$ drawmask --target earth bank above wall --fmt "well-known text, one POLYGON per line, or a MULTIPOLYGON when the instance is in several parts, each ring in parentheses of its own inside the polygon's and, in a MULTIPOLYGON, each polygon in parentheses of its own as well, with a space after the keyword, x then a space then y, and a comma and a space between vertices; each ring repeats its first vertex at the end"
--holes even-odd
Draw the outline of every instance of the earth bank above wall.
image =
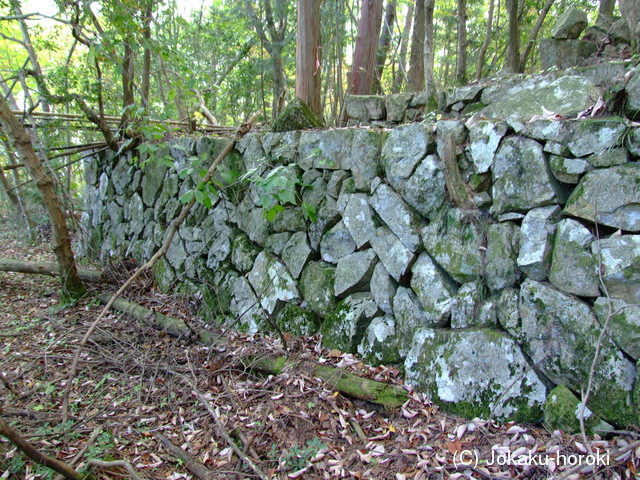
MULTIPOLYGON (((302 336, 322 332, 324 346, 362 355, 368 362, 401 364, 409 383, 449 410, 471 418, 477 416, 532 422, 544 420, 554 428, 575 428, 576 418, 558 417, 555 412, 574 411, 581 391, 587 387, 591 365, 602 326, 609 318, 609 294, 614 312, 602 343, 588 407, 588 427, 639 424, 640 391, 637 371, 640 349, 640 289, 640 131, 618 118, 524 121, 513 117, 505 121, 441 121, 433 124, 411 123, 391 130, 360 128, 247 135, 221 166, 216 181, 225 185, 209 210, 200 204, 182 227, 155 273, 160 288, 201 294, 207 317, 253 331, 271 331, 269 317, 283 330, 302 336), (443 162, 451 154, 477 208, 455 208, 447 193, 443 162), (279 178, 281 189, 294 188, 296 205, 288 205, 270 222, 264 214, 274 191, 269 179, 279 178), (315 207, 315 222, 305 217, 301 202, 315 207), (263 181, 238 182, 237 177, 251 171, 263 181), (449 153, 446 139, 453 138, 455 149, 449 153)), ((146 261, 160 245, 168 225, 182 207, 179 199, 199 181, 198 168, 209 164, 228 140, 181 138, 162 147, 155 157, 170 156, 175 166, 149 159, 132 164, 130 156, 94 158, 87 166, 86 214, 87 252, 105 261, 128 257, 146 261)))

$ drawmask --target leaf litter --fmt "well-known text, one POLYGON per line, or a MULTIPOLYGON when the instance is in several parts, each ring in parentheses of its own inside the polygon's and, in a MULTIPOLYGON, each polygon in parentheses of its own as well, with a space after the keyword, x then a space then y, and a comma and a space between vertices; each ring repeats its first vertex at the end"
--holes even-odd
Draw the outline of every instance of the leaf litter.
MULTIPOLYGON (((80 472, 89 459, 127 460, 141 479, 258 478, 221 434, 221 427, 245 456, 255 463, 267 478, 420 480, 425 479, 623 479, 638 478, 640 447, 638 431, 617 432, 606 438, 573 436, 531 425, 501 424, 479 419, 464 419, 447 414, 420 393, 409 390, 408 402, 393 410, 343 396, 298 366, 285 368, 279 375, 259 375, 243 365, 242 359, 285 355, 281 337, 228 332, 226 345, 204 347, 187 338, 174 338, 116 312, 110 312, 82 352, 79 372, 71 394, 69 421, 62 423, 62 397, 75 351, 83 334, 101 309, 94 297, 115 291, 117 285, 94 285, 88 297, 72 307, 61 308, 58 304, 56 278, 0 272, 0 415, 43 452, 74 465, 80 472), (161 436, 184 453, 186 462, 163 447, 161 436), (197 473, 187 468, 190 461, 205 468, 197 473), (214 408, 220 428, 201 400, 214 408), (586 462, 597 455, 603 461, 586 462)), ((370 379, 404 385, 399 369, 392 366, 367 367, 356 356, 322 348, 319 336, 296 339, 295 358, 336 366, 370 379)), ((159 293, 148 279, 143 279, 128 293, 128 299, 170 316, 207 327, 197 316, 197 306, 190 299, 159 293)), ((29 479, 52 478, 51 473, 29 461, 4 438, 0 436, 0 479, 29 479)), ((38 261, 51 261, 48 245, 26 246, 3 236, 3 256, 38 261)), ((95 478, 105 479, 128 478, 125 468, 100 469, 95 478)))

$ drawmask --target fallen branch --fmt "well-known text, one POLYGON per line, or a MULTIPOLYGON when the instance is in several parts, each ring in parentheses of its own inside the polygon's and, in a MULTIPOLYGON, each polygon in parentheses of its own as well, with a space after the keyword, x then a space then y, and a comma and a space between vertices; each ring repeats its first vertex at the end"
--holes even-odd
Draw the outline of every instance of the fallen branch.
MULTIPOLYGON (((157 261, 165 255, 179 227, 183 223, 195 204, 195 195, 183 208, 180 214, 171 222, 171 226, 167 231, 162 245, 158 251, 152 256, 150 260, 135 271, 131 276, 119 289, 112 297, 91 325, 78 345, 65 390, 63 398, 63 422, 67 420, 68 414, 70 392, 73 385, 81 352, 84 346, 92 334, 113 304, 132 283, 144 272, 153 267, 157 261)), ((249 132, 253 123, 257 118, 258 114, 255 114, 247 123, 240 126, 231 142, 226 146, 210 166, 201 182, 205 184, 210 181, 217 168, 222 161, 233 149, 239 140, 249 132)))
MULTIPOLYGON (((204 330, 198 330, 194 332, 183 320, 171 317, 165 315, 124 299, 118 297, 110 307, 132 316, 143 323, 150 324, 155 328, 177 337, 183 337, 190 334, 195 333, 198 343, 205 345, 218 345, 224 342, 224 338, 220 335, 204 330)), ((111 299, 111 295, 99 295, 100 303, 107 304, 111 299)))
POLYGON ((69 480, 82 480, 83 476, 67 464, 42 453, 26 440, 16 431, 12 428, 0 417, 0 434, 6 437, 19 449, 35 462, 41 465, 51 469, 61 474, 65 478, 69 480))
POLYGON ((92 459, 86 464, 89 466, 94 465, 103 468, 107 468, 120 467, 125 468, 132 479, 137 480, 141 480, 141 477, 137 475, 137 474, 133 467, 127 461, 123 460, 109 461, 105 461, 96 459, 92 459))
MULTIPOLYGON (((320 378, 333 388, 345 395, 385 406, 389 408, 395 408, 406 402, 408 398, 407 391, 401 387, 360 377, 337 367, 315 364, 308 364, 304 369, 312 376, 320 378)), ((250 357, 242 360, 243 365, 248 368, 270 374, 278 375, 288 366, 293 364, 293 360, 288 360, 284 357, 260 357, 250 357)))
POLYGON ((158 432, 154 432, 155 437, 160 441, 169 454, 177 458, 182 461, 182 466, 188 470, 192 474, 202 480, 210 480, 214 478, 214 472, 206 468, 206 466, 186 452, 175 445, 165 436, 158 432))
MULTIPOLYGON (((13 259, 0 259, 0 271, 33 274, 39 274, 57 277, 59 273, 59 268, 57 264, 51 263, 43 263, 17 260, 13 259)), ((96 283, 100 282, 102 278, 102 273, 99 271, 82 269, 78 271, 80 279, 85 282, 96 283)))

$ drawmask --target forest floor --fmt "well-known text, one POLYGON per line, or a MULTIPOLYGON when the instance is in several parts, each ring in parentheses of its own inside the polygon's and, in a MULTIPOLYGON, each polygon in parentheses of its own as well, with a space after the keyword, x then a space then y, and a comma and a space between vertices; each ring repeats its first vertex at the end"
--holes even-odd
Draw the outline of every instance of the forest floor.
MULTIPOLYGON (((73 359, 82 337, 101 310, 97 294, 114 292, 128 276, 124 265, 110 270, 121 275, 117 282, 92 285, 86 298, 72 306, 59 306, 56 278, 0 272, 0 416, 41 451, 83 471, 90 459, 127 461, 135 473, 131 474, 122 466, 94 469, 94 478, 212 479, 293 478, 415 479, 600 478, 638 478, 640 451, 639 432, 618 432, 607 438, 584 438, 529 425, 501 424, 486 420, 458 418, 444 413, 420 394, 409 391, 409 399, 402 407, 390 410, 339 394, 302 367, 287 368, 280 375, 258 375, 239 362, 248 356, 285 354, 280 338, 229 332, 226 346, 202 347, 188 338, 174 338, 116 312, 108 313, 83 350, 70 394, 68 420, 63 419, 63 399, 73 359), (564 465, 599 455, 596 467, 564 465), (187 455, 181 460, 165 448, 163 438, 187 455), (229 441, 242 451, 236 455, 229 441)), ((354 356, 321 348, 319 337, 296 339, 296 356, 315 362, 339 366, 364 377, 403 385, 396 368, 365 366, 354 356)), ((198 322, 196 305, 190 299, 160 294, 149 277, 134 284, 126 298, 187 322, 198 322)), ((0 479, 28 479, 55 478, 51 473, 28 459, 5 438, 0 436, 0 479)), ((20 240, 20 227, 0 222, 0 257, 37 261, 53 261, 49 243, 27 244, 20 240)))

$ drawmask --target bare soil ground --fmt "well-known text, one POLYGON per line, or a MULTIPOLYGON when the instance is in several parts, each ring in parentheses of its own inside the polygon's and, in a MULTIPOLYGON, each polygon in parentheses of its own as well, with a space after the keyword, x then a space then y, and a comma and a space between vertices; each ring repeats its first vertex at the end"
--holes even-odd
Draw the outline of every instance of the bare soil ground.
MULTIPOLYGON (((227 345, 207 349, 186 338, 173 338, 116 312, 110 313, 84 349, 70 395, 69 419, 62 418, 62 402, 73 358, 82 337, 101 309, 95 297, 117 290, 117 284, 94 285, 86 298, 74 306, 59 306, 56 279, 42 276, 0 273, 0 416, 41 451, 86 472, 88 460, 127 460, 135 474, 128 473, 124 467, 90 468, 95 479, 139 478, 158 479, 214 478, 218 479, 287 478, 421 479, 594 478, 638 478, 640 447, 638 431, 619 432, 607 438, 583 438, 528 425, 500 424, 478 419, 461 419, 446 414, 415 391, 403 407, 387 411, 376 405, 344 397, 301 369, 290 369, 277 376, 262 376, 244 368, 239 360, 249 355, 284 354, 281 339, 230 332, 227 345), (599 452, 602 460, 595 465, 576 466, 563 464, 595 457, 599 452), (182 460, 165 448, 162 436, 187 455, 182 460), (252 470, 241 456, 250 459, 256 468, 252 470), (193 465, 202 467, 196 474, 193 465)), ((337 365, 368 378, 403 384, 396 368, 364 366, 355 356, 323 350, 317 337, 296 340, 293 355, 320 363, 337 365)), ((127 295, 128 299, 188 322, 199 322, 196 305, 190 299, 160 294, 148 278, 137 283, 127 295)), ((54 478, 53 474, 28 459, 5 438, 0 436, 0 479, 29 479, 54 478)), ((19 226, 0 223, 0 257, 52 262, 49 244, 29 245, 19 241, 19 226)), ((126 268, 113 269, 126 279, 126 268)))

